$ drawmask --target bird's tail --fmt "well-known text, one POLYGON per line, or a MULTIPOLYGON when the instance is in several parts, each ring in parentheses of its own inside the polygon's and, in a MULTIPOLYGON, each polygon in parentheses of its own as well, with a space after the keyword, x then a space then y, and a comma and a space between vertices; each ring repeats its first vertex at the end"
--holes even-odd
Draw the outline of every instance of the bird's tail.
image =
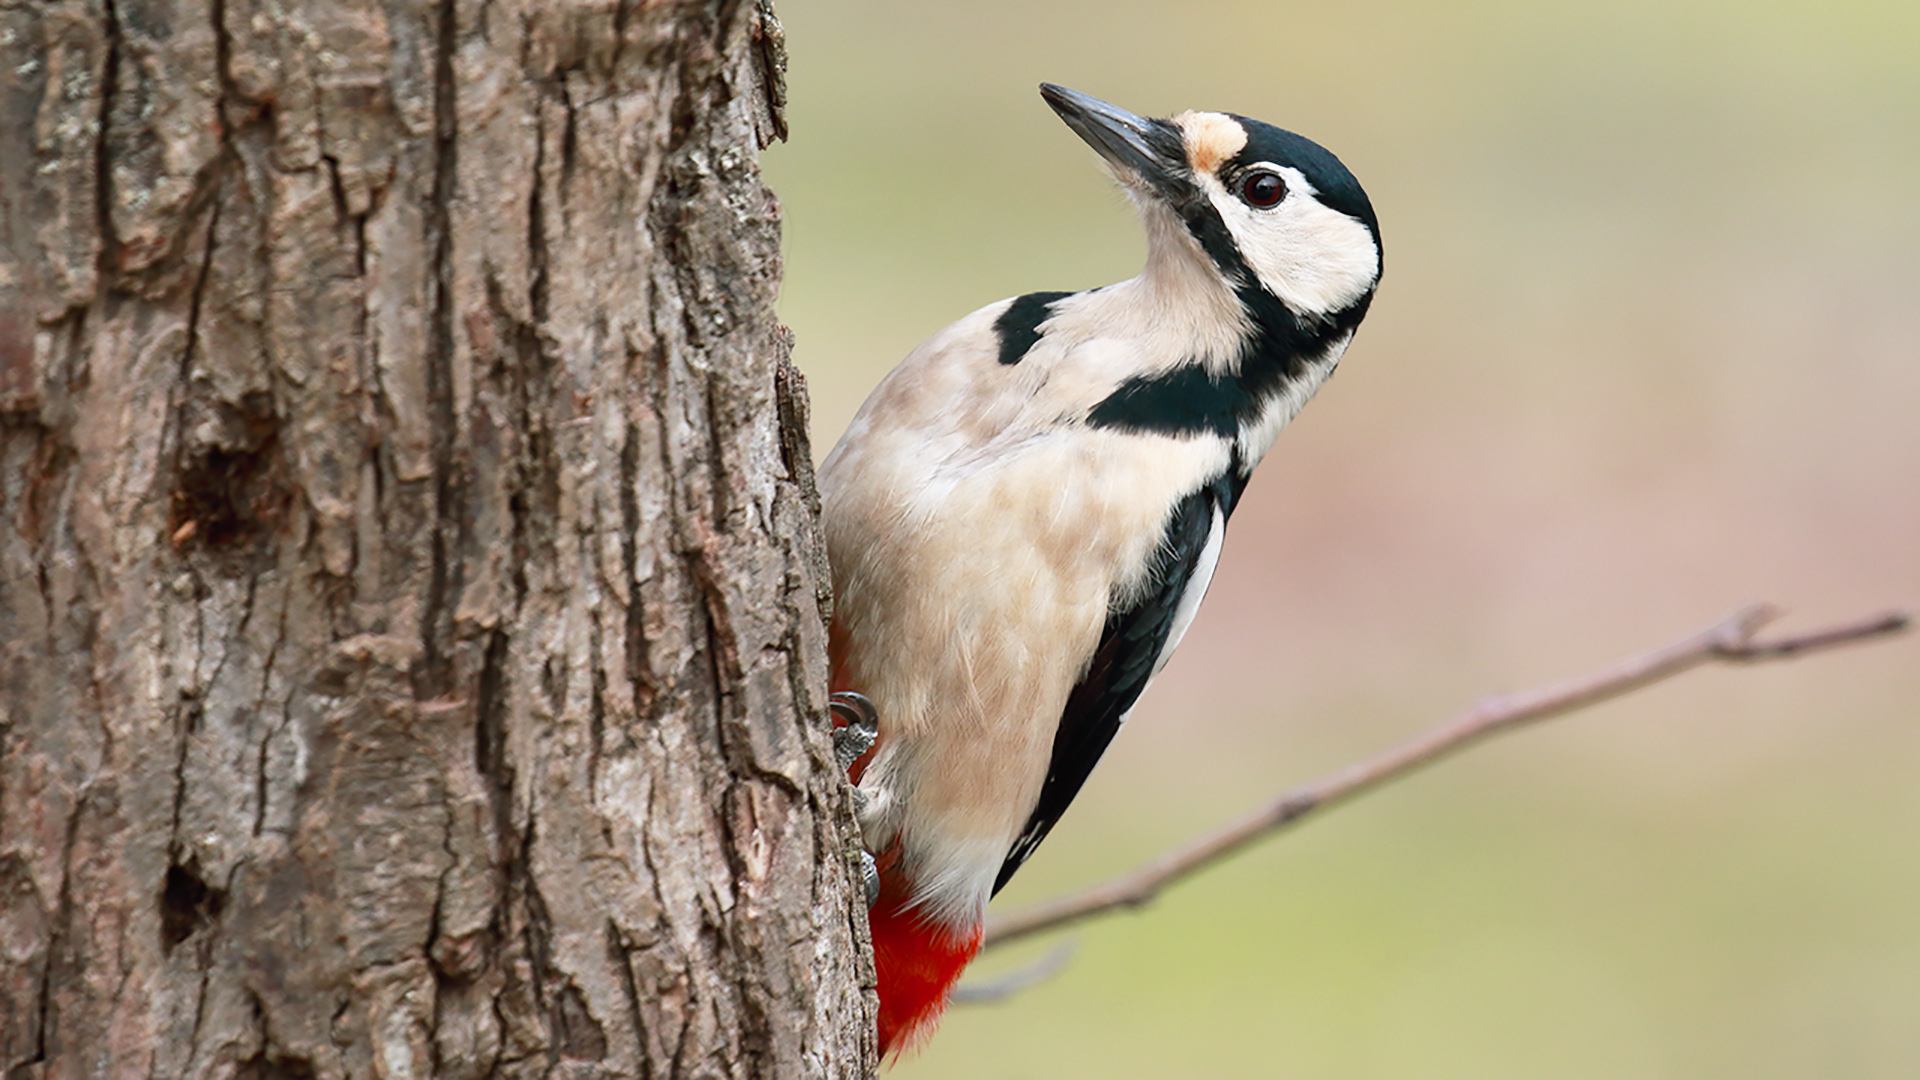
POLYGON ((885 894, 869 913, 878 984, 879 1008, 878 1034, 881 1057, 900 1052, 931 1033, 947 1003, 949 992, 982 945, 982 926, 958 933, 926 918, 894 898, 885 894))

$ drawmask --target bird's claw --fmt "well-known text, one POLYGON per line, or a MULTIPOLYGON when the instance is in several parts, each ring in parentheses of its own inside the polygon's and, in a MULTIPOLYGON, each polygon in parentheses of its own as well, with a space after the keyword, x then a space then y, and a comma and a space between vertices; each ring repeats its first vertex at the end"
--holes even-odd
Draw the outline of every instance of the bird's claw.
MULTIPOLYGON (((843 772, 849 771, 855 763, 874 746, 878 738, 878 713, 871 700, 858 692, 844 691, 831 694, 828 707, 837 723, 833 731, 833 743, 836 762, 843 772)), ((859 852, 862 878, 868 907, 874 906, 880 895, 880 877, 875 856, 863 847, 859 852)), ((850 790, 857 813, 864 811, 871 801, 867 792, 850 782, 850 790)))
POLYGON ((848 771, 858 759, 873 747, 878 737, 878 719, 877 710, 869 698, 856 692, 844 691, 831 694, 829 704, 830 713, 841 722, 833 731, 833 743, 837 762, 842 771, 848 771))
POLYGON ((867 906, 871 909, 879 900, 881 882, 876 860, 871 853, 862 848, 860 854, 861 869, 867 906))

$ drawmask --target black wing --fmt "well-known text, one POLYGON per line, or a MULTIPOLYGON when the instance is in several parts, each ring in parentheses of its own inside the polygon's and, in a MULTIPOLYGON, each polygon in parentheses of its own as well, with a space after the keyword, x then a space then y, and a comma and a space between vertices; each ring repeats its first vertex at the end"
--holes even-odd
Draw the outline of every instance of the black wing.
POLYGON ((1187 497, 1175 508, 1156 554, 1152 578, 1156 584, 1133 607, 1110 610, 1100 642, 1088 668, 1071 693, 1057 729, 1047 775, 1038 802, 998 873, 994 888, 996 894, 1040 844, 1071 803, 1154 673, 1182 600, 1194 582, 1192 578, 1216 526, 1223 528, 1244 483, 1237 467, 1187 497))

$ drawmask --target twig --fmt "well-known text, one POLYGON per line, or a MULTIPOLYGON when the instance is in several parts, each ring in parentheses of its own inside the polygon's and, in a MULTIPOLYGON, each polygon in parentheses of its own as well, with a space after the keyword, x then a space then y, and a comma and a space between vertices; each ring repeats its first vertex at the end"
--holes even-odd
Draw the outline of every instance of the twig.
POLYGON ((1029 965, 990 979, 971 979, 958 985, 950 992, 949 1001, 952 1005, 983 1004, 998 1002, 1050 979, 1064 969, 1072 959, 1076 946, 1073 940, 1069 939, 1029 965))
POLYGON ((1316 812, 1345 801, 1499 733, 1597 704, 1711 662, 1750 663, 1770 661, 1900 633, 1909 627, 1909 614, 1891 612, 1798 635, 1763 641, 1754 636, 1779 613, 1767 605, 1755 605, 1734 612, 1717 623, 1685 639, 1582 676, 1534 690, 1483 698, 1453 719, 1395 747, 1287 793, 1261 809, 1101 885, 989 921, 983 946, 994 947, 1117 909, 1145 906, 1168 886, 1316 812))

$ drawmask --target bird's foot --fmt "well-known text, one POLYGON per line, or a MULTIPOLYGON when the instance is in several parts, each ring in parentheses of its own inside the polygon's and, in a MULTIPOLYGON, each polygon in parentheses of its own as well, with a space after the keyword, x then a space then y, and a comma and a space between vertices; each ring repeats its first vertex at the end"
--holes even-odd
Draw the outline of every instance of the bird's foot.
POLYGON ((873 747, 878 737, 878 716, 876 706, 864 695, 850 690, 830 694, 829 706, 830 712, 836 723, 833 733, 833 743, 837 761, 842 771, 848 771, 858 759, 873 747))
MULTIPOLYGON (((855 691, 834 692, 830 697, 829 710, 836 722, 833 734, 833 744, 837 764, 843 772, 849 771, 858 760, 874 746, 878 738, 878 712, 870 699, 855 691)), ((862 874, 868 906, 872 907, 879 897, 880 881, 875 857, 863 847, 860 852, 862 874)), ((857 813, 863 812, 868 806, 870 796, 848 777, 857 813)))
POLYGON ((859 852, 862 877, 866 903, 870 909, 876 904, 880 896, 881 886, 880 876, 874 856, 863 847, 859 852))

